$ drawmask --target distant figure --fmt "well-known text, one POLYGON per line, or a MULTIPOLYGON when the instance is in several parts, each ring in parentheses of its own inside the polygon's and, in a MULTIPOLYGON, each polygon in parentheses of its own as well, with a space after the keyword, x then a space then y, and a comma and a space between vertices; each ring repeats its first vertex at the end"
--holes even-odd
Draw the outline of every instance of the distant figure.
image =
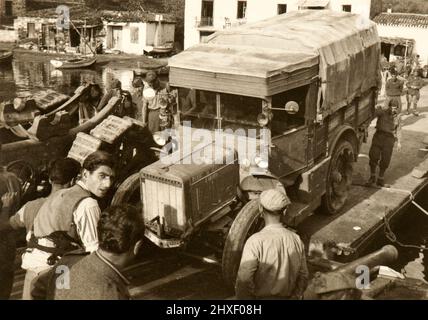
POLYGON ((308 272, 304 245, 298 235, 284 227, 280 222, 281 216, 285 214, 290 202, 285 193, 271 188, 260 195, 260 212, 265 222, 265 227, 259 232, 252 235, 247 241, 244 247, 236 281, 236 299, 300 299, 305 291, 308 280, 308 272))
POLYGON ((83 95, 81 97, 79 101, 79 110, 78 108, 79 116, 79 124, 83 124, 92 118, 96 113, 96 109, 100 101, 102 96, 102 92, 100 86, 96 84, 91 84, 87 92, 83 95))
POLYGON ((389 166, 391 159, 395 142, 397 142, 397 150, 401 152, 401 130, 402 122, 397 100, 391 100, 387 108, 378 106, 376 109, 377 122, 376 127, 376 131, 373 137, 371 147, 369 152, 370 164, 370 177, 366 185, 369 186, 375 186, 384 187, 384 176, 385 172, 389 166), (379 165, 379 175, 376 181, 376 172, 379 165))
POLYGON ((143 121, 143 93, 144 87, 143 78, 141 77, 136 77, 133 81, 132 83, 133 89, 131 93, 134 110, 135 118, 136 119, 140 121, 143 121))
POLYGON ((412 72, 416 70, 419 70, 421 67, 420 56, 421 55, 417 54, 413 56, 411 60, 411 68, 412 72))
POLYGON ((143 94, 143 110, 142 115, 144 123, 147 123, 149 129, 152 134, 162 129, 169 125, 164 121, 168 122, 169 96, 167 90, 163 87, 161 85, 156 72, 152 71, 148 71, 145 80, 147 84, 144 89, 143 94))
POLYGON ((418 69, 414 69, 408 79, 406 84, 407 90, 406 98, 407 102, 407 114, 410 114, 410 110, 412 109, 413 115, 418 116, 419 114, 417 111, 417 105, 420 98, 420 90, 425 84, 421 77, 418 69))
POLYGON ((97 112, 100 112, 108 103, 111 98, 115 96, 119 98, 120 102, 115 111, 115 115, 121 117, 125 116, 129 116, 133 117, 132 98, 129 92, 122 89, 122 85, 120 81, 114 78, 111 83, 110 88, 107 92, 102 98, 97 107, 97 112))
POLYGON ((404 81, 400 79, 397 78, 397 71, 393 68, 390 73, 391 74, 391 78, 386 82, 386 98, 384 104, 385 109, 388 109, 391 101, 393 100, 397 102, 400 112, 402 111, 402 107, 401 96, 404 92, 404 81))

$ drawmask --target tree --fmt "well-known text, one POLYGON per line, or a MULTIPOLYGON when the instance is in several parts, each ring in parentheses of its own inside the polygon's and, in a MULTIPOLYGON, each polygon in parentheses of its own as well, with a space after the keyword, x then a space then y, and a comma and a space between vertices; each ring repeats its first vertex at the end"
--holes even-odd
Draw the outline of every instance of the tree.
POLYGON ((176 41, 180 43, 182 47, 184 44, 184 18, 185 0, 162 0, 163 2, 163 8, 165 12, 173 15, 176 21, 175 35, 176 41))
POLYGON ((379 14, 383 11, 383 1, 385 0, 373 0, 371 1, 370 18, 373 18, 379 14))

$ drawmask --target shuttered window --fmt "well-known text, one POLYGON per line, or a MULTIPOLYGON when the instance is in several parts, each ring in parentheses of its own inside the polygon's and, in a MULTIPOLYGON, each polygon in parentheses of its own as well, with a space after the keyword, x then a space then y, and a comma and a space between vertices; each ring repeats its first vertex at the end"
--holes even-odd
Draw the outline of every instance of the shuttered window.
POLYGON ((131 43, 137 44, 139 41, 139 28, 137 27, 132 27, 130 28, 131 36, 131 43))

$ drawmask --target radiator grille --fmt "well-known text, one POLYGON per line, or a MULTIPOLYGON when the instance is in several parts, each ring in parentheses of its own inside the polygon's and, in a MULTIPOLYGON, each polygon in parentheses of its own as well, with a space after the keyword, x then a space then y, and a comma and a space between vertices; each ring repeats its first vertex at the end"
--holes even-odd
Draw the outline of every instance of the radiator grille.
POLYGON ((153 177, 145 174, 141 181, 143 193, 143 211, 144 219, 147 224, 153 220, 159 219, 159 221, 164 221, 165 225, 165 231, 184 231, 187 221, 184 206, 184 193, 181 183, 157 177, 153 177))

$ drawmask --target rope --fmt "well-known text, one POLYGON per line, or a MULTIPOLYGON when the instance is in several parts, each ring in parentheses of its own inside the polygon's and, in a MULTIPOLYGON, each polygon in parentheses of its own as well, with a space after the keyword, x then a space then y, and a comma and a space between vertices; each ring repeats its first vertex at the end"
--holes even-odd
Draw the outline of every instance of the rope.
POLYGON ((414 245, 404 244, 400 242, 395 234, 392 230, 390 226, 388 217, 387 217, 385 213, 384 218, 384 233, 387 239, 393 243, 397 243, 400 247, 407 248, 417 249, 421 251, 428 251, 428 248, 424 246, 420 246, 414 245))

